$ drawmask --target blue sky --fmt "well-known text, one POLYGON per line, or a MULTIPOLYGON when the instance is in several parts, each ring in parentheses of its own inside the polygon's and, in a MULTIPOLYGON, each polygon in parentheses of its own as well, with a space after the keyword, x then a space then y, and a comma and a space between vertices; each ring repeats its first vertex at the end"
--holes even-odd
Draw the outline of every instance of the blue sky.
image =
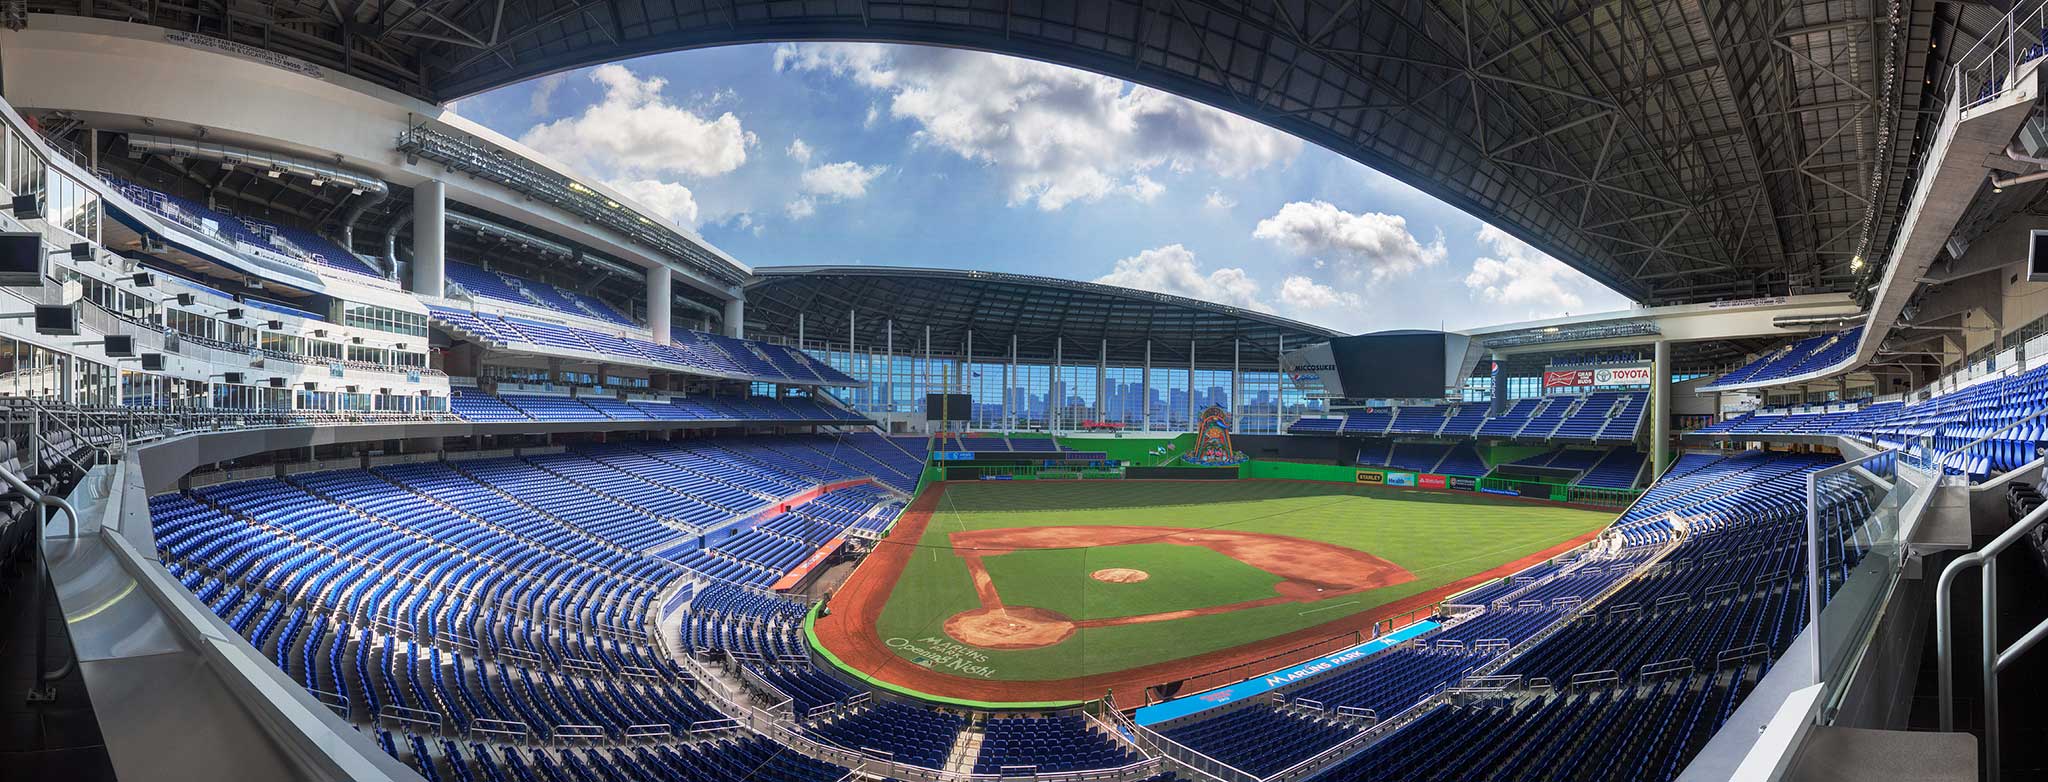
POLYGON ((983 269, 1106 282, 1251 307, 1351 332, 1396 328, 1460 327, 1625 308, 1627 300, 1494 228, 1368 167, 1256 123, 1154 90, 1059 66, 974 52, 876 44, 783 44, 740 46, 661 55, 550 76, 461 101, 455 110, 612 185, 751 265, 868 264, 983 269))

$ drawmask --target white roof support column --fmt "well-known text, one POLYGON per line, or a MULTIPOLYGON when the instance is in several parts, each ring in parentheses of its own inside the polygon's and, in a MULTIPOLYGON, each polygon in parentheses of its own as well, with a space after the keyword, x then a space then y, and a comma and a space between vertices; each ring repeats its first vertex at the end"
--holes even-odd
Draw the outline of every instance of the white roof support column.
POLYGON ((1654 343, 1651 412, 1652 484, 1663 475, 1669 463, 1669 448, 1671 413, 1670 397, 1671 391, 1671 343, 1667 340, 1659 340, 1654 343))
POLYGON ((661 345, 672 344, 671 328, 673 289, 673 279, 666 267, 648 270, 646 289, 647 303, 646 309, 649 328, 654 342, 661 345))
POLYGON ((445 278, 445 253, 446 209, 445 184, 438 180, 427 180, 414 187, 413 210, 413 258, 411 266, 415 294, 427 297, 442 297, 446 295, 445 278))
POLYGON ((722 327, 724 335, 739 338, 744 338, 744 313, 745 303, 744 298, 737 297, 725 302, 722 327))

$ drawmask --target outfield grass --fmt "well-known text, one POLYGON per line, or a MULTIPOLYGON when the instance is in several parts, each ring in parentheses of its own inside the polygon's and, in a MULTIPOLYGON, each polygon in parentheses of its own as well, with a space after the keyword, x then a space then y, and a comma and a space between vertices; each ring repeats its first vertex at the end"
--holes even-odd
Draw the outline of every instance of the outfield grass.
MULTIPOLYGON (((1563 543, 1604 526, 1615 514, 1466 495, 1295 481, 1103 482, 980 482, 951 484, 883 610, 876 630, 882 637, 914 640, 944 636, 944 620, 980 606, 964 562, 948 545, 946 535, 955 531, 1046 526, 1128 525, 1227 529, 1317 540, 1368 552, 1409 570, 1416 580, 1360 593, 1152 623, 1082 628, 1064 643, 1036 649, 988 652, 993 679, 1016 681, 1061 679, 1105 673, 1227 649, 1350 616, 1466 578, 1563 543)), ((1233 603, 1273 595, 1275 576, 1206 549, 1166 544, 1134 544, 1086 549, 1044 549, 985 557, 984 562, 1006 605, 1052 609, 1075 619, 1103 618, 1233 603), (1087 576, 1107 566, 1145 569, 1152 578, 1137 584, 1106 584, 1087 576)))

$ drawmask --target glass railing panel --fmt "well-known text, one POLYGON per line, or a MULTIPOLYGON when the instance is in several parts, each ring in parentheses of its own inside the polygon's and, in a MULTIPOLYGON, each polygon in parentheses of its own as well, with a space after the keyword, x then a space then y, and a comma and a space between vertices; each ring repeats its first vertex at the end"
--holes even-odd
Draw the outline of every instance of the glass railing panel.
POLYGON ((1810 541, 1818 544, 1809 554, 1809 562, 1818 564, 1817 573, 1810 573, 1806 585, 1809 610, 1818 612, 1813 663, 1817 679, 1825 685, 1821 721, 1829 721, 1872 637, 1902 573, 1905 559, 1900 529, 1914 494, 1932 483, 1930 477, 1910 467, 1902 470, 1897 452, 1886 451, 1813 474, 1809 482, 1807 498, 1810 541))

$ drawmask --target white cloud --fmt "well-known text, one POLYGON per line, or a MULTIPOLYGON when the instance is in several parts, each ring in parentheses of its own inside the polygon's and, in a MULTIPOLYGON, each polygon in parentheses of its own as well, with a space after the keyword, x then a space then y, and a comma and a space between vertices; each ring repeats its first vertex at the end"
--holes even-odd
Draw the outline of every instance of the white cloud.
POLYGON ((1124 192, 1134 199, 1146 203, 1150 203, 1166 190, 1164 186, 1145 175, 1140 174, 1134 176, 1128 185, 1124 187, 1124 192))
POLYGON ((684 228, 695 228, 700 210, 691 190, 684 185, 648 179, 614 181, 610 183, 612 187, 627 196, 656 211, 659 215, 684 228))
POLYGON ((1357 294, 1338 290, 1331 286, 1317 282, 1306 276, 1293 275, 1284 279, 1280 288, 1279 297, 1282 304, 1290 310, 1318 310, 1334 307, 1358 307, 1362 300, 1357 294))
POLYGON ((792 141, 786 149, 786 153, 788 157, 800 163, 808 164, 814 154, 812 149, 801 137, 792 141))
MULTIPOLYGON (((800 174, 799 195, 786 206, 785 211, 792 219, 801 219, 814 215, 819 203, 832 203, 866 197, 869 182, 889 169, 885 166, 863 166, 850 160, 807 168, 800 174)), ((804 153, 807 158, 811 152, 806 148, 804 153)))
POLYGON ((709 119, 673 104, 662 94, 667 82, 659 77, 642 79, 625 66, 613 64, 591 69, 589 78, 604 88, 604 97, 581 113, 532 127, 520 141, 577 169, 620 178, 642 178, 669 175, 708 177, 729 173, 746 162, 748 148, 758 142, 754 134, 744 129, 739 119, 730 112, 709 119))
POLYGON ((550 112, 550 104, 552 97, 566 80, 566 76, 560 72, 542 77, 536 81, 529 103, 529 113, 536 117, 546 117, 550 112))
POLYGON ((1205 172, 1232 178, 1291 160, 1303 146, 1299 140, 1243 118, 1162 92, 1082 71, 1029 60, 952 49, 852 43, 784 44, 775 53, 778 71, 813 71, 838 75, 886 95, 890 117, 916 122, 915 141, 991 166, 1004 177, 1009 203, 1054 211, 1074 202, 1093 202, 1114 194, 1149 201, 1165 188, 1150 171, 1205 172))
POLYGON ((835 201, 865 197, 868 183, 887 170, 886 166, 862 166, 849 160, 805 169, 801 177, 802 192, 835 201))
POLYGON ((1426 245, 1409 232, 1405 217, 1380 213, 1351 214, 1327 202, 1319 201, 1286 203, 1274 216, 1259 221, 1252 236, 1273 241, 1291 253, 1312 259, 1314 268, 1333 268, 1341 281, 1381 280, 1406 275, 1418 269, 1441 263, 1448 253, 1441 235, 1426 245))
POLYGON ((1236 207, 1237 201, 1224 193, 1219 189, 1214 189, 1204 198, 1203 206, 1209 209, 1223 211, 1228 211, 1236 207))
POLYGON ((1204 274, 1193 253, 1179 243, 1145 250, 1134 256, 1118 260, 1110 273, 1098 278, 1094 282, 1153 292, 1172 294, 1270 313, 1273 309, 1259 299, 1259 283, 1238 267, 1220 268, 1204 274))
POLYGON ((1476 238, 1492 255, 1476 259, 1464 282, 1473 296, 1480 301, 1509 309, 1494 315, 1517 320, 1553 317, 1572 312, 1618 309, 1629 305, 1625 299, 1565 264, 1491 225, 1483 225, 1476 238))

